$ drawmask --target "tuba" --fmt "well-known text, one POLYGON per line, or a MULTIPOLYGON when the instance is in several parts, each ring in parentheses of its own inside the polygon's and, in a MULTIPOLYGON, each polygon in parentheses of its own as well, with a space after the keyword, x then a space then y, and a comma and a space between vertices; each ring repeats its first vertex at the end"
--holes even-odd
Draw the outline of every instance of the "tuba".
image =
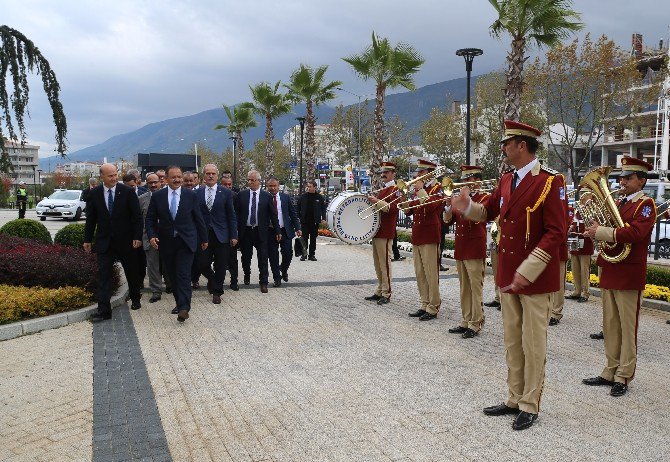
MULTIPOLYGON (((586 174, 579 184, 579 192, 578 209, 585 222, 595 221, 601 225, 614 228, 621 228, 625 226, 618 209, 612 197, 607 180, 613 167, 600 167, 586 174)), ((631 252, 631 243, 623 244, 623 249, 617 255, 611 256, 605 251, 614 249, 617 244, 600 241, 595 241, 595 245, 600 255, 605 260, 611 263, 622 262, 631 252)))

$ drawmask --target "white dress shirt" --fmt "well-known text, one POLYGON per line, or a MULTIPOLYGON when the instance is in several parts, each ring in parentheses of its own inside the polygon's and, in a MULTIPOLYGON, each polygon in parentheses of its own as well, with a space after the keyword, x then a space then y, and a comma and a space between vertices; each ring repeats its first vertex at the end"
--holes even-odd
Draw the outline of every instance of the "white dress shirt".
POLYGON ((282 204, 281 199, 279 195, 279 193, 278 193, 273 197, 276 197, 277 205, 278 219, 280 228, 284 228, 283 216, 282 211, 282 204))

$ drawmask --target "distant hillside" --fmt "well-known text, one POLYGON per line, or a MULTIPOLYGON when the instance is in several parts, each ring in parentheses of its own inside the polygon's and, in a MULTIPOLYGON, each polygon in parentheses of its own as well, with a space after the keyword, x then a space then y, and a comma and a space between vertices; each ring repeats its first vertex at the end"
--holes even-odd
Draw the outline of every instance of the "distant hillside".
MULTIPOLYGON (((226 130, 213 130, 217 124, 225 124, 227 119, 223 108, 209 110, 192 115, 152 123, 132 132, 117 135, 101 143, 67 154, 70 161, 101 161, 105 156, 109 160, 116 160, 122 157, 128 159, 140 152, 188 152, 197 140, 199 145, 205 145, 216 152, 221 152, 232 145, 226 130)), ((408 129, 416 128, 429 117, 431 109, 437 107, 444 109, 451 106, 452 100, 465 101, 466 89, 466 78, 461 78, 422 87, 413 92, 406 92, 388 95, 386 99, 386 117, 390 118, 398 115, 406 124, 408 129)), ((293 113, 281 117, 275 120, 273 125, 276 138, 281 139, 286 130, 295 124, 295 117, 305 113, 304 105, 295 106, 293 113)), ((248 148, 258 140, 264 138, 264 121, 257 116, 258 127, 250 129, 245 135, 245 143, 248 148)), ((336 110, 332 107, 322 106, 314 109, 319 123, 328 123, 336 110)), ((49 166, 53 169, 56 163, 64 161, 57 157, 40 159, 40 168, 47 171, 49 166)), ((476 80, 472 78, 473 89, 476 80)))

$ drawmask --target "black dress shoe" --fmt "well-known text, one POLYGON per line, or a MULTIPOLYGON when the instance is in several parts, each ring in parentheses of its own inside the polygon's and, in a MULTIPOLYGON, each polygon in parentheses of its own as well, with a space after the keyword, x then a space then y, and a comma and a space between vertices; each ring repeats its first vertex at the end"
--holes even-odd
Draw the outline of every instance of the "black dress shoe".
POLYGON ((268 289, 267 284, 260 284, 260 291, 263 293, 268 293, 268 289))
POLYGON ((364 296, 364 300, 371 301, 377 301, 381 298, 382 298, 381 296, 374 294, 373 295, 365 297, 364 296))
POLYGON ((132 303, 130 309, 133 310, 138 310, 141 308, 141 304, 140 300, 134 300, 136 301, 132 301, 132 303))
POLYGON ((281 279, 276 279, 275 281, 274 279, 273 287, 277 288, 280 287, 281 287, 281 279))
POLYGON ((178 321, 183 323, 185 320, 189 318, 189 312, 186 310, 180 310, 177 315, 177 319, 178 321))
POLYGON ((514 421, 512 425, 513 430, 521 430, 526 429, 532 426, 534 422, 538 418, 538 414, 532 414, 521 410, 517 416, 514 421))
POLYGON ((436 318, 437 316, 437 314, 432 314, 427 312, 422 315, 419 318, 420 321, 428 321, 436 318))
POLYGON ((178 308, 176 307, 172 309, 171 314, 178 314, 179 312, 178 308))
POLYGON ((614 397, 617 397, 625 395, 627 391, 628 387, 623 383, 616 382, 612 387, 610 391, 610 395, 614 397))
POLYGON ((588 301, 588 298, 584 297, 580 297, 576 300, 580 303, 583 303, 588 301))
POLYGON ((300 257, 300 261, 306 261, 307 257, 303 255, 303 256, 300 257))
POLYGON ((420 309, 415 312, 407 314, 409 315, 407 316, 414 317, 420 317, 425 314, 426 314, 426 311, 422 309, 420 309))
POLYGON ((250 275, 245 275, 244 278, 244 285, 250 285, 250 275))
POLYGON ((554 326, 559 324, 559 319, 552 317, 551 317, 548 324, 550 325, 548 326, 554 326))
POLYGON ((510 407, 503 403, 503 404, 487 407, 483 409, 484 414, 491 416, 516 415, 520 413, 519 409, 510 407))
POLYGON ((564 297, 566 298, 564 299, 575 300, 579 300, 577 299, 582 298, 578 295, 569 295, 564 297))
POLYGON ((94 314, 90 319, 91 322, 93 323, 97 323, 105 321, 111 319, 111 316, 108 317, 97 314, 94 314))
POLYGON ((283 271, 282 274, 282 279, 284 282, 288 282, 288 276, 287 271, 283 271))
POLYGON ((239 291, 239 287, 237 282, 233 282, 235 283, 231 283, 230 286, 231 290, 235 291, 239 291))
POLYGON ((200 288, 200 286, 199 282, 195 281, 197 282, 192 282, 192 289, 196 289, 196 290, 200 288))
POLYGON ((382 296, 382 297, 379 298, 379 300, 377 300, 377 305, 381 305, 388 304, 390 301, 390 299, 382 296))
POLYGON ((500 307, 500 303, 498 301, 494 300, 493 301, 487 302, 483 304, 486 307, 500 307))
POLYGON ((668 320, 667 319, 666 324, 670 324, 670 320, 668 320))
POLYGON ((448 270, 448 268, 446 266, 442 265, 440 265, 439 270, 440 271, 444 272, 448 270))
POLYGON ((607 380, 600 376, 595 377, 583 379, 582 382, 583 384, 591 386, 612 386, 616 383, 615 382, 607 380))
POLYGON ((153 294, 151 298, 149 299, 149 303, 154 303, 162 299, 160 294, 153 294))
POLYGON ((604 339, 604 335, 602 331, 601 332, 593 334, 590 334, 590 338, 593 339, 601 340, 604 339))
POLYGON ((309 256, 308 259, 310 261, 317 261, 316 257, 314 256, 309 256))
POLYGON ((466 339, 470 338, 473 338, 479 334, 479 333, 473 330, 468 328, 462 335, 462 338, 466 339))
POLYGON ((220 304, 221 302, 221 296, 217 294, 214 294, 212 297, 212 303, 215 304, 220 304))
POLYGON ((459 326, 453 328, 449 328, 448 331, 449 333, 460 334, 464 333, 467 329, 468 328, 463 327, 459 325, 459 326))

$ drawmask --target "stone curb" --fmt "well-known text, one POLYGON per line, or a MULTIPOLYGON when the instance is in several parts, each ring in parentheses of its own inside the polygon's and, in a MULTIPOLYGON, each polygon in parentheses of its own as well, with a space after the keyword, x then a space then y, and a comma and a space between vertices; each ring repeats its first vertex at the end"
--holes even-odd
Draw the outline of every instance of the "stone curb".
MULTIPOLYGON (((670 312, 670 302, 664 302, 666 301, 643 298, 641 303, 642 307, 666 312, 670 312)), ((354 244, 348 244, 341 241, 337 238, 332 238, 323 236, 319 236, 320 238, 329 240, 329 241, 346 245, 356 245, 354 244)), ((590 294, 596 297, 601 298, 600 288, 590 287, 590 294)), ((445 258, 445 264, 448 266, 456 266, 455 260, 450 258, 445 258)), ((412 258, 412 252, 409 252, 401 250, 400 253, 409 259, 412 258)), ((566 289, 573 289, 574 287, 572 283, 565 282, 566 289)), ((492 269, 487 265, 485 270, 487 274, 492 274, 492 269)), ((371 244, 360 244, 364 247, 371 248, 371 244)))
MULTIPOLYGON (((97 312, 97 303, 80 309, 34 319, 30 319, 5 325, 0 325, 0 341, 8 340, 22 336, 39 332, 45 330, 59 328, 71 324, 87 320, 97 312)), ((128 293, 128 285, 125 281, 123 272, 121 272, 122 283, 118 291, 110 300, 113 309, 123 304, 128 293)))

